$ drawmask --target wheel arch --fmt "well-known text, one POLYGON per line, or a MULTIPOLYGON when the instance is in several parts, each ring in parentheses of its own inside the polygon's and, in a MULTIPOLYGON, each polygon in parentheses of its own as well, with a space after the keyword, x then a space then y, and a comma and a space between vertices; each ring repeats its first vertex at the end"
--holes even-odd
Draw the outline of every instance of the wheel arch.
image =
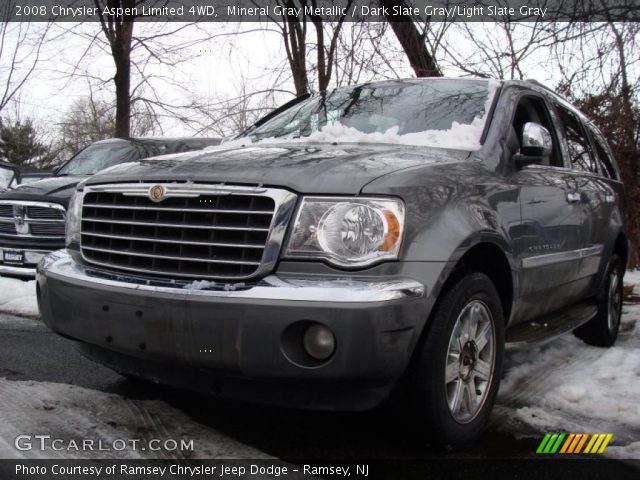
POLYGON ((502 304, 505 321, 508 324, 513 307, 515 287, 515 280, 510 260, 504 250, 494 242, 484 240, 475 244, 464 253, 457 261, 452 273, 458 274, 471 271, 483 273, 488 276, 496 287, 502 304))
MULTIPOLYGON (((508 325, 514 302, 517 289, 517 276, 510 245, 500 236, 494 233, 483 232, 467 240, 456 250, 449 263, 449 267, 443 271, 437 294, 438 299, 447 288, 463 274, 474 271, 483 273, 489 277, 495 285, 501 300, 505 321, 508 325)), ((431 313, 437 308, 438 301, 437 299, 431 313)))

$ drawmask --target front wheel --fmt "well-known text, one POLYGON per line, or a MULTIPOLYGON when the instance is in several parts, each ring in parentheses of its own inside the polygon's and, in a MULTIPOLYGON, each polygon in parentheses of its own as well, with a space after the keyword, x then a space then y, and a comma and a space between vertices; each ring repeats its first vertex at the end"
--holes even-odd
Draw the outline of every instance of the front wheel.
POLYGON ((426 426, 434 440, 445 447, 454 449, 463 447, 475 441, 484 430, 489 418, 498 389, 501 375, 504 346, 504 317, 500 298, 493 283, 485 274, 475 272, 461 276, 447 288, 437 306, 419 346, 410 376, 410 393, 414 413, 426 426))
POLYGON ((622 307, 623 289, 623 268, 621 259, 618 255, 614 254, 610 258, 607 269, 606 277, 601 290, 596 298, 598 309, 596 316, 584 325, 576 329, 574 333, 586 343, 594 346, 609 347, 613 346, 617 338, 620 325, 622 307))

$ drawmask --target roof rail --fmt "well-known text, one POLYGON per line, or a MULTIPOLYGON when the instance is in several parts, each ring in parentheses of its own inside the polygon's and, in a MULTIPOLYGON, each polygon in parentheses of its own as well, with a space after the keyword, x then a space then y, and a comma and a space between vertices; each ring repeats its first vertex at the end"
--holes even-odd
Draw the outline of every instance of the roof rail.
POLYGON ((539 81, 535 79, 526 79, 526 81, 532 83, 549 91, 553 92, 553 90, 546 85, 539 81))

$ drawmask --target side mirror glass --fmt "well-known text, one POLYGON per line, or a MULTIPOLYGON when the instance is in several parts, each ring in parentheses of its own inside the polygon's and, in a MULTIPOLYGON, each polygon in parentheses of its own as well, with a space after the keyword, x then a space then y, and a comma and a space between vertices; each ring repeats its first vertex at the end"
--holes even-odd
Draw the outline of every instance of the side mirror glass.
POLYGON ((526 122, 523 127, 520 150, 519 154, 514 155, 513 160, 517 167, 523 167, 527 165, 543 163, 544 159, 552 154, 552 138, 550 132, 543 126, 534 122, 526 122))
POLYGON ((552 151, 552 138, 550 133, 546 128, 539 124, 533 122, 529 122, 524 125, 522 133, 521 152, 523 155, 532 156, 546 157, 550 155, 552 151))

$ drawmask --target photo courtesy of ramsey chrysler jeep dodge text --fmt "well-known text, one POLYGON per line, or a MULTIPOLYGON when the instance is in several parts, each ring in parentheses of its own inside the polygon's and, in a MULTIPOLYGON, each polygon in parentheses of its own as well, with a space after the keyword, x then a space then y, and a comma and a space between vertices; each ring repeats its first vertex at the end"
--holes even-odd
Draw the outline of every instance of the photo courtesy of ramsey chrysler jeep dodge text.
POLYGON ((77 186, 67 212, 66 248, 46 256, 38 266, 37 289, 40 310, 45 323, 56 332, 74 340, 85 355, 124 374, 227 397, 314 409, 359 410, 374 408, 394 395, 430 439, 456 449, 476 440, 486 426, 501 380, 505 342, 531 343, 572 331, 587 343, 607 347, 614 344, 619 329, 623 279, 628 254, 622 183, 606 140, 591 122, 557 94, 534 82, 467 79, 413 79, 364 84, 297 99, 270 114, 235 139, 210 150, 129 162, 89 178, 77 186))

